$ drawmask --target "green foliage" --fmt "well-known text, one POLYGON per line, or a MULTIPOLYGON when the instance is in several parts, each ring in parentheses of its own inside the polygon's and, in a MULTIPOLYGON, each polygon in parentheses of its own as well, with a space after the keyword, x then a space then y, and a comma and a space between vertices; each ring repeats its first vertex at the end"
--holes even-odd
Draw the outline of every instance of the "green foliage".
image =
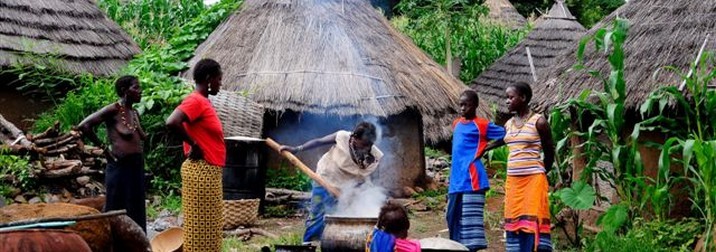
POLYGON ((176 24, 184 24, 200 16, 206 8, 202 0, 101 0, 98 4, 110 18, 120 25, 142 48, 146 48, 152 45, 164 45, 175 33, 179 26, 176 24))
POLYGON ((430 1, 413 0, 409 1, 403 1, 396 7, 403 15, 392 19, 393 26, 413 40, 416 45, 438 62, 447 64, 447 58, 460 57, 462 65, 460 79, 466 82, 473 80, 485 69, 520 41, 527 31, 521 30, 514 31, 509 28, 492 24, 480 18, 486 14, 487 9, 475 1, 461 0, 442 0, 430 1))
POLYGON ((147 209, 147 214, 150 219, 156 219, 162 211, 165 210, 169 211, 170 214, 174 215, 178 215, 181 210, 181 205, 182 201, 180 195, 176 195, 174 192, 170 191, 167 193, 162 195, 160 200, 157 205, 157 202, 153 202, 147 209))
POLYGON ((300 191, 309 191, 311 187, 312 180, 308 176, 301 172, 297 172, 293 167, 283 166, 277 169, 268 169, 267 174, 267 182, 266 187, 277 188, 281 188, 300 191))
POLYGON ((622 204, 612 205, 602 216, 600 216, 597 221, 597 224, 602 227, 604 232, 614 233, 620 230, 628 224, 629 218, 629 206, 622 204))
MULTIPOLYGON (((144 144, 146 156, 147 169, 154 174, 153 188, 165 192, 177 189, 180 184, 179 167, 183 159, 181 147, 176 139, 169 135, 164 126, 165 119, 191 90, 176 74, 187 68, 185 61, 189 59, 198 45, 205 40, 215 27, 240 5, 241 0, 224 0, 197 14, 185 14, 194 18, 185 23, 179 23, 185 19, 178 18, 171 23, 177 27, 164 44, 153 44, 145 49, 143 53, 131 61, 123 74, 132 74, 138 76, 143 90, 141 103, 134 105, 140 114, 141 124, 148 136, 144 144)), ((114 93, 114 77, 108 78, 84 77, 81 82, 80 88, 70 93, 64 101, 53 110, 43 114, 34 128, 35 132, 43 130, 55 121, 60 121, 63 129, 76 125, 86 116, 113 101, 118 99, 114 93)), ((158 15, 148 8, 142 8, 144 15, 158 15)), ((180 9, 192 12, 196 9, 180 9)), ((182 4, 194 1, 182 1, 182 4)))
POLYGON ((450 155, 440 150, 434 149, 429 147, 425 147, 424 150, 425 156, 431 158, 449 158, 450 155))
POLYGON ((7 67, 0 69, 0 76, 8 76, 14 79, 5 85, 13 87, 27 96, 38 97, 44 100, 55 102, 69 89, 76 88, 85 76, 76 76, 63 70, 59 65, 60 64, 55 56, 51 55, 45 56, 39 56, 32 53, 25 52, 20 54, 22 54, 23 62, 16 62, 7 67))
POLYGON ((6 184, 4 181, 0 186, 0 193, 8 198, 12 198, 8 194, 12 185, 22 190, 27 190, 33 188, 35 185, 34 180, 34 176, 32 172, 32 168, 30 164, 29 157, 25 156, 9 155, 7 154, 7 150, 0 148, 0 178, 10 176, 11 183, 6 184))
POLYGON ((698 237, 704 230, 704 225, 698 220, 694 219, 674 220, 654 221, 648 222, 638 217, 634 222, 634 227, 623 235, 613 232, 601 232, 593 239, 587 240, 586 251, 622 251, 626 252, 643 251, 693 251, 693 247, 698 237))
POLYGON ((572 187, 568 188, 564 188, 560 194, 560 199, 568 206, 573 209, 580 210, 585 210, 590 209, 594 202, 596 197, 595 190, 588 184, 581 181, 577 181, 572 184, 572 187))

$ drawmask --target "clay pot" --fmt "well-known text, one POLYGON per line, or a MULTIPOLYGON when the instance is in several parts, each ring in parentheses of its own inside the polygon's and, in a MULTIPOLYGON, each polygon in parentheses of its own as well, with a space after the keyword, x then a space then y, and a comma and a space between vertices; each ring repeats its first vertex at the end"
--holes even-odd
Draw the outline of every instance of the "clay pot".
POLYGON ((321 240, 321 251, 326 252, 339 251, 343 251, 347 252, 352 251, 365 251, 366 241, 368 236, 372 231, 377 222, 377 217, 372 218, 350 217, 333 216, 327 215, 324 217, 325 227, 321 240))
POLYGON ((92 252, 87 243, 76 233, 71 231, 58 229, 26 229, 22 230, 6 231, 0 233, 0 251, 7 252, 92 252))
MULTIPOLYGON (((39 203, 37 204, 16 204, 0 208, 0 223, 17 221, 40 218, 73 217, 101 213, 93 208, 73 204, 63 203, 39 203)), ((111 251, 111 233, 109 220, 106 218, 92 220, 78 221, 75 225, 65 228, 65 230, 74 231, 85 240, 85 241, 94 252, 111 251)))

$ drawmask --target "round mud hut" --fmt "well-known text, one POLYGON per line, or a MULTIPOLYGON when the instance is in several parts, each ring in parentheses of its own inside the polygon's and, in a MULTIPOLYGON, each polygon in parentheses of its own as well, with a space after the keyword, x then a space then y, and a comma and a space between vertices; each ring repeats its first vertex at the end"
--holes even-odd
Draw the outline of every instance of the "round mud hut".
POLYGON ((524 39, 505 55, 496 61, 484 71, 471 83, 470 87, 478 92, 480 98, 497 107, 497 122, 504 122, 509 117, 507 108, 504 104, 506 98, 505 89, 514 83, 526 83, 531 85, 534 90, 542 88, 539 78, 545 76, 550 67, 554 66, 558 58, 570 50, 586 32, 585 28, 577 22, 575 18, 569 11, 562 1, 557 1, 552 7, 549 12, 538 19, 537 24, 529 34, 524 39))
POLYGON ((484 5, 489 9, 488 16, 489 20, 496 22, 510 28, 515 29, 520 29, 525 27, 527 23, 527 19, 521 15, 513 5, 507 0, 485 0, 484 5))
MULTIPOLYGON (((367 120, 378 125, 380 137, 377 145, 386 154, 374 176, 374 182, 387 188, 393 195, 402 194, 402 188, 426 183, 424 151, 425 140, 431 143, 448 141, 451 136, 450 123, 456 118, 459 95, 466 87, 412 43, 412 41, 392 28, 388 21, 365 0, 247 0, 241 9, 216 29, 198 49, 190 65, 203 58, 213 58, 223 65, 223 90, 248 92, 248 97, 265 108, 263 128, 265 137, 271 137, 280 143, 294 145, 341 130, 351 130, 358 121, 367 120)), ((299 154, 300 159, 313 168, 327 148, 299 154)), ((268 166, 280 167, 284 161, 276 157, 270 157, 268 166)), ((487 106, 480 106, 479 116, 487 116, 489 111, 487 106)), ((188 71, 184 77, 191 77, 188 71)))

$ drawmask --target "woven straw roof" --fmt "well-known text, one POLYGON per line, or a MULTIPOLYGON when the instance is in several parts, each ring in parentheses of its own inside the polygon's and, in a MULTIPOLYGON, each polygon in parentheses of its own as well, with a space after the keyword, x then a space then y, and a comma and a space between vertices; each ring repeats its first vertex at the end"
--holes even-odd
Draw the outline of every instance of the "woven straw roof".
MULTIPOLYGON (((695 59, 708 33, 712 34, 705 50, 716 50, 716 43, 714 37, 716 30, 716 1, 630 0, 587 32, 592 36, 599 28, 610 27, 618 12, 619 17, 628 19, 630 26, 627 39, 624 45, 625 57, 625 74, 627 89, 627 108, 634 109, 644 102, 649 93, 663 85, 679 85, 682 81, 674 72, 659 69, 666 66, 673 66, 686 72, 695 59)), ((567 54, 557 61, 555 67, 551 68, 544 80, 544 87, 535 91, 533 100, 540 110, 545 110, 558 103, 577 96, 585 89, 603 90, 602 82, 582 71, 568 71, 576 62, 576 52, 578 43, 575 43, 567 54)), ((584 52, 586 68, 599 70, 604 76, 608 76, 609 65, 603 53, 595 51, 592 41, 584 52)))
POLYGON ((489 9, 488 17, 489 19, 510 27, 514 29, 518 29, 524 27, 527 23, 527 21, 508 0, 485 0, 484 3, 489 9))
POLYGON ((0 66, 7 66, 17 62, 26 63, 31 63, 38 58, 30 55, 50 55, 57 58, 57 66, 73 73, 80 73, 87 72, 98 75, 108 75, 117 71, 127 63, 134 55, 139 53, 140 49, 120 27, 108 18, 92 1, 85 0, 3 0, 0 3, 0 66))
MULTIPOLYGON (((398 114, 410 108, 415 108, 421 112, 426 138, 431 141, 445 140, 451 136, 450 123, 457 115, 456 111, 459 95, 466 87, 418 48, 409 39, 392 28, 388 21, 369 5, 368 1, 356 0, 248 0, 243 4, 242 9, 218 27, 198 49, 190 65, 202 58, 212 58, 221 63, 224 69, 224 90, 248 90, 250 98, 267 108, 278 111, 288 110, 344 116, 361 115, 371 115, 385 117, 398 114)), ((482 106, 479 115, 489 116, 488 106, 482 106)), ((187 71, 184 76, 191 77, 187 71)))
POLYGON ((497 104, 498 112, 507 113, 507 107, 503 105, 506 98, 505 89, 509 86, 519 82, 530 84, 534 90, 543 88, 534 79, 539 79, 555 64, 557 59, 572 47, 587 30, 579 24, 566 7, 560 2, 556 2, 549 13, 540 17, 534 29, 517 45, 505 55, 493 63, 489 68, 484 71, 471 83, 471 87, 478 92, 481 98, 493 104, 497 104), (536 76, 533 76, 528 59, 527 48, 529 48, 535 69, 536 76))

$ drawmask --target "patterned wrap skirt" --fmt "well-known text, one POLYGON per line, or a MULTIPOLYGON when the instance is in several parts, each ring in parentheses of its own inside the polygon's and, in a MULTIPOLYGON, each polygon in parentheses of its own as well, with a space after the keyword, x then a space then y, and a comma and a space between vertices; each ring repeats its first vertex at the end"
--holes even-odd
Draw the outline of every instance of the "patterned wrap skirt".
POLYGON ((471 252, 487 248, 488 244, 485 234, 484 218, 485 196, 484 192, 473 192, 469 193, 456 193, 448 195, 448 203, 446 216, 449 232, 450 239, 459 242, 468 248, 471 252))
POLYGON ((505 230, 507 233, 507 241, 506 243, 507 251, 551 251, 552 247, 550 239, 550 215, 548 197, 548 182, 545 173, 520 176, 508 176, 505 185, 505 208, 504 212, 505 222, 505 230))
POLYGON ((208 164, 205 160, 186 160, 182 165, 181 169, 182 185, 182 207, 184 214, 184 238, 183 251, 187 252, 198 251, 221 251, 223 238, 223 210, 222 171, 221 167, 208 164))

